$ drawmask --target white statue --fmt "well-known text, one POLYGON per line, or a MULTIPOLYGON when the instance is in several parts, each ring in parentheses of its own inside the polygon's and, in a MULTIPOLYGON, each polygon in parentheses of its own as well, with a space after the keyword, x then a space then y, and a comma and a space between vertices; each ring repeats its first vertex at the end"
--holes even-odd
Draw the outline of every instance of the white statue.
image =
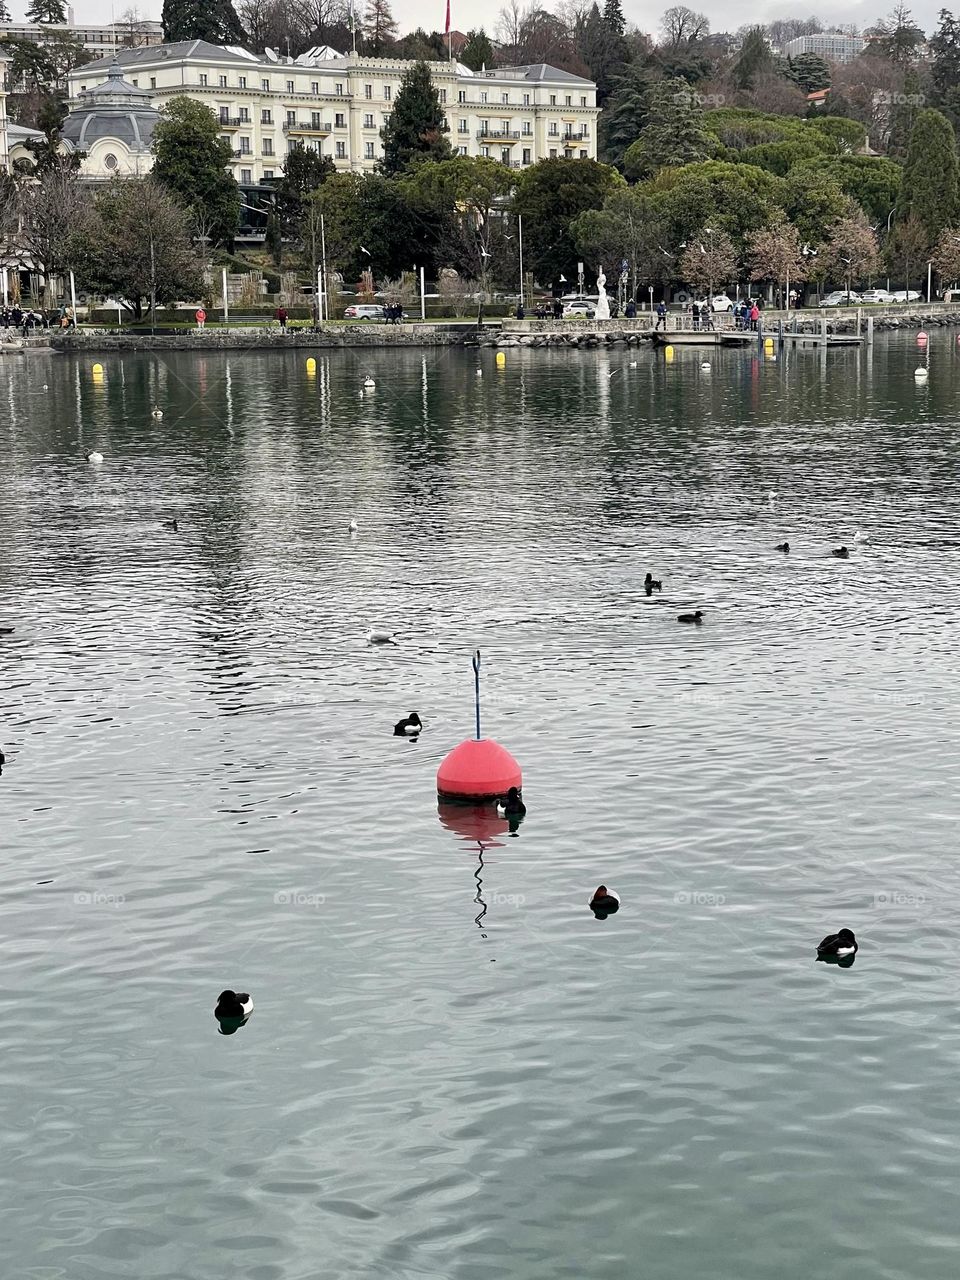
POLYGON ((598 299, 595 311, 595 318, 599 320, 605 320, 610 318, 609 300, 605 290, 606 277, 602 266, 600 266, 597 278, 598 299))

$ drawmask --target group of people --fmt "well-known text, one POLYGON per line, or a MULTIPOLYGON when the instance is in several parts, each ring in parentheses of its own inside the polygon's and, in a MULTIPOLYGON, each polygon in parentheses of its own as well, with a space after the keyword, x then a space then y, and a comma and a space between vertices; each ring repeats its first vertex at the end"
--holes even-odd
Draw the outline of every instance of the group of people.
POLYGON ((3 307, 0 311, 0 328, 6 331, 19 329, 24 337, 35 329, 68 328, 75 327, 76 322, 72 307, 67 306, 51 310, 44 308, 24 308, 18 305, 3 307))
POLYGON ((762 305, 762 299, 757 298, 735 303, 732 312, 734 327, 739 330, 747 330, 758 331, 762 305))
POLYGON ((385 322, 391 324, 400 324, 403 319, 403 307, 400 302, 385 304, 383 308, 383 317, 385 322))

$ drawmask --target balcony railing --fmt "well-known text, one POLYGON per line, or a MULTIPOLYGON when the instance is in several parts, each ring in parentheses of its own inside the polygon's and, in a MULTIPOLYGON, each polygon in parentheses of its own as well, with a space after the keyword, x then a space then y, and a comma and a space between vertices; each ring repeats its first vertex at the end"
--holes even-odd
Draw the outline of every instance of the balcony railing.
POLYGON ((488 131, 479 130, 477 133, 477 138, 483 140, 511 142, 519 141, 521 137, 521 133, 517 131, 487 130, 488 131))
POLYGON ((238 128, 245 124, 248 125, 252 122, 248 120, 244 120, 239 117, 221 117, 218 121, 220 128, 231 129, 238 128))
POLYGON ((285 133, 327 134, 330 133, 333 127, 330 122, 285 121, 282 126, 285 133))
POLYGON ((576 145, 587 140, 590 137, 588 131, 582 130, 575 133, 567 133, 562 136, 563 145, 576 145))

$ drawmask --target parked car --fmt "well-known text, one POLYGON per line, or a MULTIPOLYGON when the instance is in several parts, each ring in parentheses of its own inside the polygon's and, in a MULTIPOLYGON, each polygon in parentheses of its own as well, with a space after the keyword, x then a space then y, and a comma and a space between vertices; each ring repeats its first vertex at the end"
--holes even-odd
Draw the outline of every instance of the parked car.
POLYGON ((856 305, 860 302, 860 295, 853 292, 836 291, 824 296, 819 303, 820 307, 834 307, 856 305))
POLYGON ((894 296, 883 289, 867 289, 861 293, 860 298, 861 303, 866 304, 891 304, 894 300, 894 296))
POLYGON ((912 290, 899 290, 894 292, 890 295, 893 302, 905 302, 920 301, 922 297, 920 292, 912 290))
POLYGON ((385 319, 385 311, 383 306, 370 304, 355 304, 345 308, 344 315, 345 319, 355 319, 365 321, 381 321, 385 319))
POLYGON ((588 318, 594 318, 595 312, 594 304, 585 299, 575 299, 564 303, 563 312, 563 317, 578 316, 584 316, 588 318))
POLYGON ((716 313, 728 313, 732 311, 734 306, 734 302, 729 296, 724 293, 719 293, 712 296, 712 311, 716 313))

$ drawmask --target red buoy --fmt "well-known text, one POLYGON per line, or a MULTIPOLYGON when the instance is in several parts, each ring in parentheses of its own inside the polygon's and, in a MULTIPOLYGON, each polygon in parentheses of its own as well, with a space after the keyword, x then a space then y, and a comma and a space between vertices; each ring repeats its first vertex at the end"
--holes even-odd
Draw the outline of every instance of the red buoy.
POLYGON ((437 786, 439 799, 474 802, 487 801, 504 796, 510 787, 522 788, 522 772, 517 762, 505 748, 491 739, 467 739, 448 754, 441 764, 437 774, 437 786))
POLYGON ((916 340, 918 345, 922 345, 926 344, 928 340, 928 336, 926 332, 922 330, 918 332, 916 340))

